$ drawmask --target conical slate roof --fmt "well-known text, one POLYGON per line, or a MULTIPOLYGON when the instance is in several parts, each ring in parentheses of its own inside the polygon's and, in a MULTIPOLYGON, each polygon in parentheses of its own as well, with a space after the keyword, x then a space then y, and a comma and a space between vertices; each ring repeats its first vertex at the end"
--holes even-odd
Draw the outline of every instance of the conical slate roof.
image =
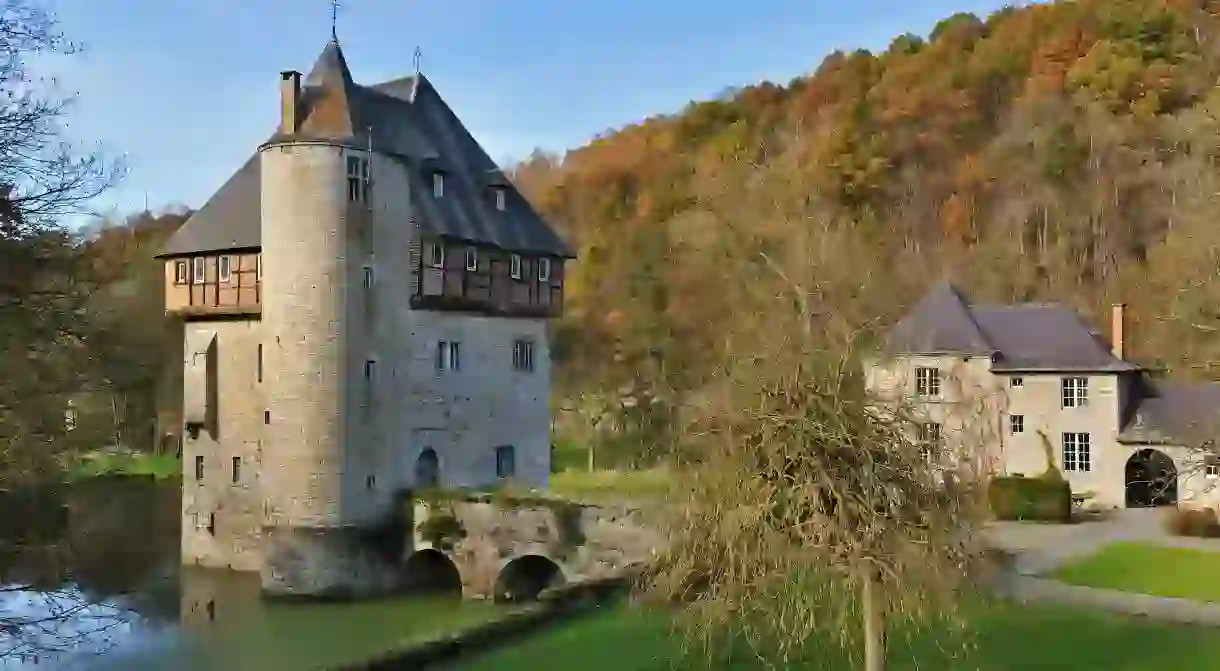
MULTIPOLYGON (((274 133, 265 144, 306 141, 324 141, 387 154, 406 164, 420 227, 429 233, 529 254, 573 257, 571 250, 512 185, 422 74, 371 86, 356 85, 337 39, 327 44, 302 84, 299 130, 294 134, 274 133), (443 198, 432 198, 426 169, 444 171, 446 187, 443 198), (506 211, 496 210, 490 192, 491 187, 506 187, 506 211)), ((260 181, 257 154, 173 236, 160 256, 178 256, 237 248, 233 245, 256 248, 260 245, 260 181)))

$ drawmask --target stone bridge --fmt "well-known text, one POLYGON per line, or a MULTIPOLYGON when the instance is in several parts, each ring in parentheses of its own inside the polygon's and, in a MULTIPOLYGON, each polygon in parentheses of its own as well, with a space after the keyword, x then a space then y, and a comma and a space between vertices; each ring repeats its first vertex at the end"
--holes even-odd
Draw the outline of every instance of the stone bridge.
POLYGON ((551 499, 477 495, 446 500, 416 501, 413 507, 411 549, 404 564, 404 577, 412 588, 460 583, 465 598, 531 599, 548 587, 616 577, 647 565, 654 558, 663 539, 656 528, 648 524, 645 510, 627 505, 596 506, 551 499))
POLYGON ((590 505, 543 497, 442 492, 407 496, 382 528, 299 528, 266 530, 267 554, 262 573, 262 592, 269 596, 290 596, 360 598, 404 590, 461 589, 465 598, 532 599, 546 588, 617 577, 649 564, 664 542, 658 527, 649 521, 656 513, 631 505, 590 505))

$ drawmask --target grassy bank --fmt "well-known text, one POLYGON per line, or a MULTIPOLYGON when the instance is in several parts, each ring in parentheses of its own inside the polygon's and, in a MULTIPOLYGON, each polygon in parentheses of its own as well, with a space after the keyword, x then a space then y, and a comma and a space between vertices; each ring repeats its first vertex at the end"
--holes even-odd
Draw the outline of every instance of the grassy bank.
POLYGON ((95 451, 85 454, 69 468, 70 479, 79 479, 100 476, 129 475, 152 476, 158 479, 177 477, 181 475, 181 461, 173 454, 152 455, 154 454, 95 451))
MULTIPOLYGON (((1158 671, 1171 668, 1198 671, 1220 671, 1220 657, 1213 652, 1220 643, 1220 630, 1152 622, 1059 606, 992 603, 972 609, 974 651, 966 653, 961 646, 946 645, 944 651, 929 637, 891 637, 891 656, 894 670, 949 669, 992 671, 1045 668, 1104 669, 1111 671, 1158 671)), ((745 649, 732 658, 709 663, 705 658, 684 658, 681 641, 673 634, 671 618, 664 613, 617 606, 602 613, 575 620, 511 648, 470 660, 461 667, 469 671, 521 671, 538 668, 539 660, 546 660, 547 668, 599 671, 668 671, 672 669, 761 670, 762 666, 745 649)), ((804 663, 790 664, 787 668, 799 670, 855 668, 836 648, 811 644, 804 663)))
POLYGON ((1130 542, 1118 542, 1107 546, 1095 554, 1061 568, 1052 576, 1061 581, 1082 586, 1204 601, 1220 602, 1220 584, 1214 578, 1220 571, 1220 552, 1181 548, 1162 547, 1130 542))

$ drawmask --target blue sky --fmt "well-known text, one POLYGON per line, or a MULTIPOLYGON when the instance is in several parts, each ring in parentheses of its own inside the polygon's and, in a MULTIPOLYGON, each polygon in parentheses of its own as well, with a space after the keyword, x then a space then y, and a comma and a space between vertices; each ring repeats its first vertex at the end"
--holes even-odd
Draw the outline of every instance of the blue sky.
MULTIPOLYGON (((338 33, 357 82, 372 83, 411 73, 415 46, 423 50, 423 70, 494 159, 521 158, 537 147, 559 151, 580 146, 599 133, 660 113, 679 111, 688 101, 711 98, 728 87, 768 80, 784 83, 813 69, 833 48, 881 48, 903 31, 926 34, 936 21, 960 10, 985 15, 1007 3, 996 0, 763 0, 755 2, 720 0, 616 0, 601 2, 550 0, 349 0, 341 6, 338 33)), ((83 53, 47 64, 65 90, 80 94, 69 120, 71 137, 125 157, 130 171, 122 185, 95 203, 97 211, 124 213, 144 209, 145 195, 154 210, 173 203, 199 207, 276 126, 279 71, 289 69, 308 70, 330 36, 329 0, 44 0, 51 2, 69 39, 84 43, 83 53)))

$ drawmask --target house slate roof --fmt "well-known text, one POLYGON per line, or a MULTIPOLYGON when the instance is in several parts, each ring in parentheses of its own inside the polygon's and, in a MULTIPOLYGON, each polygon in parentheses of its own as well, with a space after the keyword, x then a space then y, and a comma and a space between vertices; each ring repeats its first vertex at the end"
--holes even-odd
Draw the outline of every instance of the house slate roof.
POLYGON ((960 354, 992 357, 992 370, 996 372, 1118 372, 1139 370, 1135 365, 1114 357, 1106 340, 1090 328, 1072 308, 1055 304, 1028 304, 985 306, 972 305, 948 280, 939 283, 912 308, 887 334, 883 342, 883 350, 890 355, 916 355, 960 354))
MULTIPOLYGON (((263 146, 283 142, 330 142, 375 152, 406 164, 420 228, 427 233, 527 253, 574 257, 573 252, 515 188, 422 74, 369 86, 355 84, 338 41, 330 41, 302 83, 299 131, 293 134, 273 133, 263 146), (443 198, 432 198, 428 168, 444 172, 445 188, 443 198), (491 186, 506 187, 506 210, 496 210, 491 186)), ((166 257, 260 246, 261 180, 257 152, 169 240, 159 256, 166 257)))

